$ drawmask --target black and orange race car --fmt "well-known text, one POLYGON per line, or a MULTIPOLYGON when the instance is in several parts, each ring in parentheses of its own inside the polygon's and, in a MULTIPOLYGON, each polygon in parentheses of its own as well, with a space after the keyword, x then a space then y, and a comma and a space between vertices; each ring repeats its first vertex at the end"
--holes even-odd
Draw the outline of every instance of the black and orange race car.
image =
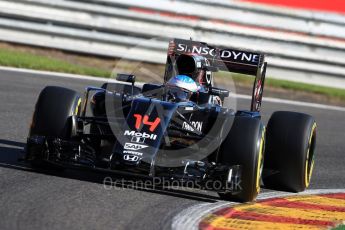
POLYGON ((25 159, 35 168, 60 168, 73 167, 123 173, 146 178, 159 178, 180 183, 217 191, 222 199, 246 202, 255 199, 262 185, 268 188, 297 192, 305 190, 309 184, 313 168, 316 138, 316 122, 312 116, 300 113, 279 111, 272 115, 266 127, 262 121, 260 111, 267 64, 264 60, 264 54, 252 51, 212 46, 205 43, 188 40, 174 39, 169 45, 163 84, 144 83, 139 87, 135 82, 135 76, 130 74, 118 74, 117 81, 104 83, 103 87, 87 87, 83 97, 73 90, 60 87, 48 86, 42 90, 38 98, 27 142, 25 159), (225 71, 255 76, 250 109, 237 111, 224 106, 224 101, 229 95, 229 90, 213 87, 214 72, 225 71))

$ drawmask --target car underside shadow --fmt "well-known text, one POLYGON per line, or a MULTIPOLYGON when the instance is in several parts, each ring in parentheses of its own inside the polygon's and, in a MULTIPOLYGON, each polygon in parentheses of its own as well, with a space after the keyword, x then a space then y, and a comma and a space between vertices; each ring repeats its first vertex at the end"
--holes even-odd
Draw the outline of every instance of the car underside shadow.
POLYGON ((218 201, 220 199, 216 195, 202 194, 198 193, 190 188, 184 188, 184 190, 174 187, 174 188, 157 185, 152 182, 154 180, 145 179, 145 180, 136 178, 132 176, 120 175, 116 173, 103 173, 95 171, 83 169, 68 169, 63 171, 47 170, 38 170, 31 168, 29 164, 20 160, 23 159, 24 153, 25 143, 8 140, 0 139, 0 168, 6 168, 27 171, 48 175, 94 183, 102 184, 105 189, 112 189, 115 191, 123 188, 130 189, 135 189, 135 190, 148 192, 194 200, 213 203, 218 201))
POLYGON ((18 161, 24 154, 25 143, 15 141, 0 139, 0 167, 17 169, 24 170, 33 170, 28 167, 26 167, 23 163, 18 161))
POLYGON ((25 147, 25 143, 15 141, 0 139, 0 145, 4 145, 15 146, 19 148, 23 148, 25 147))

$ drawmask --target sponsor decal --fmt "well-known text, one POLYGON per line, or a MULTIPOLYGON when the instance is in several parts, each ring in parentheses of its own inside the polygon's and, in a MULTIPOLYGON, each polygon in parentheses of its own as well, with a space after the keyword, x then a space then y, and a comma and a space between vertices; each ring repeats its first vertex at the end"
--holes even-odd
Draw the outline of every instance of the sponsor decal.
POLYGON ((251 53, 249 52, 239 51, 228 49, 223 49, 218 50, 214 48, 209 47, 195 46, 188 46, 187 44, 183 44, 179 43, 177 46, 176 50, 180 52, 192 53, 196 54, 205 55, 213 57, 219 57, 223 59, 229 59, 237 61, 247 62, 251 63, 256 64, 259 62, 259 58, 260 58, 259 54, 251 53))
POLYGON ((129 143, 125 143, 124 147, 125 148, 123 149, 136 151, 142 149, 149 147, 145 145, 144 145, 129 143))
POLYGON ((139 159, 139 157, 134 155, 124 155, 123 158, 124 160, 133 162, 137 162, 139 159))
POLYGON ((258 80, 257 84, 255 88, 255 91, 254 96, 256 100, 260 100, 259 99, 261 92, 262 84, 261 80, 258 80))
POLYGON ((179 44, 177 45, 177 49, 175 50, 182 52, 192 53, 204 55, 216 56, 216 49, 208 47, 201 47, 195 46, 189 47, 188 45, 179 43, 181 44, 179 44))
POLYGON ((145 125, 149 126, 149 130, 150 132, 154 132, 160 123, 161 119, 157 117, 157 118, 154 119, 154 121, 149 121, 149 116, 147 115, 142 116, 141 114, 134 114, 135 120, 136 118, 135 127, 138 131, 143 123, 143 125, 145 125))
POLYGON ((212 82, 212 72, 210 71, 206 71, 206 82, 209 86, 212 82))
POLYGON ((199 60, 197 63, 197 68, 201 68, 202 66, 202 64, 199 60))
POLYGON ((144 133, 133 131, 134 130, 130 131, 126 130, 124 133, 125 136, 128 136, 137 137, 150 139, 152 140, 156 140, 157 136, 158 135, 153 134, 150 134, 143 132, 144 133))
POLYGON ((140 156, 144 155, 143 154, 143 153, 132 151, 124 150, 123 153, 126 154, 130 154, 140 156))
POLYGON ((193 121, 191 122, 192 126, 187 123, 188 122, 183 122, 183 124, 182 128, 185 130, 191 131, 195 131, 196 130, 201 132, 203 126, 203 122, 193 121))
POLYGON ((145 142, 145 138, 141 137, 133 136, 131 140, 131 142, 138 143, 144 143, 145 142))

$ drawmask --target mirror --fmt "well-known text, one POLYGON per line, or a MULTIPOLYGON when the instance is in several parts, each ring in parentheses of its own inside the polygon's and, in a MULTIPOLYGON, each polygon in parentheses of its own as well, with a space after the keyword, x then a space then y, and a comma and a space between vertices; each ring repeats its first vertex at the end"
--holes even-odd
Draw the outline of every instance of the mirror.
POLYGON ((211 87, 209 93, 210 91, 210 94, 215 96, 219 96, 223 98, 225 97, 229 97, 230 91, 225 89, 215 88, 217 87, 211 87))
POLYGON ((116 80, 119 81, 132 83, 132 85, 135 81, 135 75, 127 74, 117 74, 116 80))

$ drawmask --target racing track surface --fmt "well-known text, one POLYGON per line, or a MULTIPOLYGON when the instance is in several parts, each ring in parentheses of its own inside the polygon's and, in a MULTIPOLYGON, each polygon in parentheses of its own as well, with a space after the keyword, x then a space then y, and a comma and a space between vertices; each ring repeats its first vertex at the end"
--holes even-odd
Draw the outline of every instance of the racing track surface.
MULTIPOLYGON (((35 172, 17 162, 17 158, 21 156, 35 102, 40 90, 47 85, 58 85, 72 88, 82 92, 85 85, 101 85, 93 81, 53 77, 41 77, 26 73, 14 73, 2 70, 0 74, 0 96, 1 100, 0 119, 0 229, 7 229, 98 229, 170 229, 172 218, 182 210, 193 205, 204 202, 217 202, 217 196, 209 192, 201 192, 194 194, 181 191, 151 191, 131 189, 115 189, 107 190, 102 186, 103 175, 96 173, 69 170, 63 173, 53 175, 53 174, 35 172)), ((311 188, 345 188, 345 159, 344 155, 345 147, 345 112, 336 111, 264 102, 263 107, 263 114, 265 122, 274 110, 291 110, 309 113, 314 115, 318 122, 318 149, 316 163, 311 188)), ((241 98, 238 102, 242 108, 248 108, 250 101, 241 98)))

